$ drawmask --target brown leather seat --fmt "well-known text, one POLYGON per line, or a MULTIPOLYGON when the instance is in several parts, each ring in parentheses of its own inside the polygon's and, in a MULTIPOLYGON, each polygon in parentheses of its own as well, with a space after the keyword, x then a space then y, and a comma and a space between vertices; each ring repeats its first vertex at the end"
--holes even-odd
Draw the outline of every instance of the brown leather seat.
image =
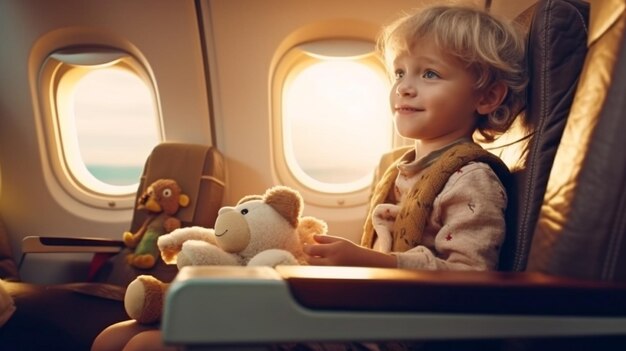
POLYGON ((557 275, 597 280, 626 281, 626 254, 624 197, 626 174, 626 155, 625 151, 626 109, 623 102, 626 92, 626 3, 622 0, 610 0, 592 3, 591 12, 592 18, 589 30, 589 50, 574 103, 556 155, 534 236, 527 269, 557 275))
MULTIPOLYGON (((138 198, 148 186, 158 179, 168 178, 175 179, 191 200, 190 206, 180 209, 176 215, 180 220, 183 227, 192 226, 213 227, 218 212, 221 207, 225 184, 225 167, 223 156, 216 148, 204 145, 180 143, 163 143, 156 146, 147 160, 144 169, 137 192, 138 198)), ((135 268, 127 264, 125 258, 127 250, 125 249, 98 272, 94 280, 119 285, 125 287, 136 275, 145 274, 145 270, 135 268)), ((156 266, 148 272, 164 281, 171 281, 177 273, 177 268, 172 265, 166 265, 159 259, 156 266)), ((147 215, 146 211, 134 211, 130 231, 135 232, 143 223, 147 215)))
POLYGON ((526 108, 517 124, 494 145, 483 146, 501 157, 513 172, 513 179, 509 191, 509 205, 507 223, 507 239, 503 247, 500 264, 500 270, 523 271, 526 267, 530 247, 553 162, 574 98, 587 52, 586 42, 588 34, 589 4, 579 0, 553 0, 539 2, 517 17, 517 21, 528 28, 527 37, 527 63, 529 79, 526 108))

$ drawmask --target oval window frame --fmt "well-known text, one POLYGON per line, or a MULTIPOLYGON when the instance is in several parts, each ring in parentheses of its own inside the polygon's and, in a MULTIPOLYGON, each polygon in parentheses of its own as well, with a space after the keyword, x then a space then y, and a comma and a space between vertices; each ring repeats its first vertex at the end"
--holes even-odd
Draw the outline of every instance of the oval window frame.
MULTIPOLYGON (((302 67, 320 61, 320 58, 329 57, 336 59, 357 59, 361 62, 380 68, 381 77, 389 78, 385 66, 375 51, 375 44, 371 41, 360 39, 317 39, 317 40, 296 45, 286 51, 276 63, 272 76, 271 84, 272 156, 273 170, 279 182, 297 189, 308 203, 324 207, 353 207, 360 206, 368 202, 375 167, 372 168, 368 181, 361 183, 359 188, 341 192, 329 192, 314 188, 311 184, 301 180, 298 175, 299 171, 294 171, 285 146, 285 137, 282 100, 285 86, 289 84, 289 78, 302 67)), ((389 118, 389 148, 383 151, 380 156, 392 149, 396 139, 390 113, 389 118)))
POLYGON ((129 209, 134 208, 136 191, 140 180, 138 176, 136 184, 125 186, 110 186, 124 189, 124 191, 118 191, 108 192, 93 188, 84 183, 72 172, 65 149, 57 99, 59 87, 62 79, 67 79, 68 74, 78 77, 86 73, 79 71, 102 67, 109 67, 113 66, 131 72, 143 81, 150 90, 155 105, 156 121, 156 128, 158 135, 157 143, 165 141, 160 105, 155 84, 147 68, 131 54, 118 48, 102 46, 74 46, 55 50, 44 59, 39 72, 38 82, 40 103, 42 107, 42 113, 47 150, 46 155, 55 179, 70 196, 84 204, 97 208, 110 209, 129 209))

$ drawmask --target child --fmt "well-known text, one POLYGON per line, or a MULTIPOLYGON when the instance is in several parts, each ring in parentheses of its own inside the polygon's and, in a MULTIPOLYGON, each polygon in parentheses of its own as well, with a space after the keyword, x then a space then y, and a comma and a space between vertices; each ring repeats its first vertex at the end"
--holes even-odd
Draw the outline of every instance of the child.
MULTIPOLYGON (((479 10, 466 8, 440 6, 428 8, 415 15, 400 19, 383 33, 379 45, 395 79, 390 98, 396 129, 400 135, 415 140, 415 146, 396 161, 380 179, 373 194, 361 246, 339 237, 321 236, 316 238, 317 243, 304 248, 312 265, 340 265, 426 269, 459 269, 490 270, 496 268, 505 230, 504 213, 507 202, 505 190, 497 175, 505 177, 508 170, 501 161, 473 143, 472 136, 476 130, 488 141, 506 130, 523 106, 525 83, 522 40, 512 27, 479 10)), ((128 321, 111 326, 101 333, 95 341, 93 350, 137 349, 144 350, 162 347, 159 331, 128 321)), ((363 349, 369 346, 362 344, 301 344, 295 345, 273 345, 277 349, 363 349)))
POLYGON ((507 203, 506 192, 499 178, 507 177, 506 165, 473 142, 472 137, 477 130, 486 141, 491 141, 510 126, 523 105, 526 80, 523 64, 524 48, 521 38, 514 28, 482 11, 469 8, 437 6, 426 9, 415 15, 402 18, 387 28, 379 42, 379 47, 396 81, 389 94, 396 129, 401 136, 415 140, 415 146, 394 162, 382 176, 373 193, 361 246, 339 237, 319 236, 316 244, 306 247, 310 264, 409 268, 435 270, 492 270, 497 268, 500 247, 504 239, 505 225, 504 213, 507 203))

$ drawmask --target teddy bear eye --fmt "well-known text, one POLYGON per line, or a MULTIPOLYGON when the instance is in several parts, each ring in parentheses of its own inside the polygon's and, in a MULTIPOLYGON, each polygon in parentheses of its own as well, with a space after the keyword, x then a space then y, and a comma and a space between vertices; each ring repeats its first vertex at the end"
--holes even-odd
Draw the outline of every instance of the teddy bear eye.
POLYGON ((167 198, 169 198, 172 194, 172 190, 168 188, 169 189, 164 189, 162 193, 163 196, 167 198))
POLYGON ((245 215, 249 212, 247 208, 246 210, 245 208, 243 209, 239 212, 243 215, 245 215))

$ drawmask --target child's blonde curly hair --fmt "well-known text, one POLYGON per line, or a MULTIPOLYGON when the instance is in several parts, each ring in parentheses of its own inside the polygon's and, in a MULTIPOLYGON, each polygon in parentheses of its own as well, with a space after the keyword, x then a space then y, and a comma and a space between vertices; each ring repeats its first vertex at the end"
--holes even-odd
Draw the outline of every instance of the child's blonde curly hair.
POLYGON ((437 46, 446 52, 457 57, 477 77, 476 86, 478 90, 489 88, 496 82, 502 82, 508 89, 506 97, 497 109, 485 116, 479 118, 476 128, 487 141, 491 141, 508 129, 525 104, 525 90, 527 83, 525 64, 525 48, 522 34, 512 24, 476 8, 452 6, 431 6, 411 15, 404 16, 385 28, 378 41, 378 51, 390 67, 397 55, 417 50, 416 44, 424 37, 432 38, 437 46))

